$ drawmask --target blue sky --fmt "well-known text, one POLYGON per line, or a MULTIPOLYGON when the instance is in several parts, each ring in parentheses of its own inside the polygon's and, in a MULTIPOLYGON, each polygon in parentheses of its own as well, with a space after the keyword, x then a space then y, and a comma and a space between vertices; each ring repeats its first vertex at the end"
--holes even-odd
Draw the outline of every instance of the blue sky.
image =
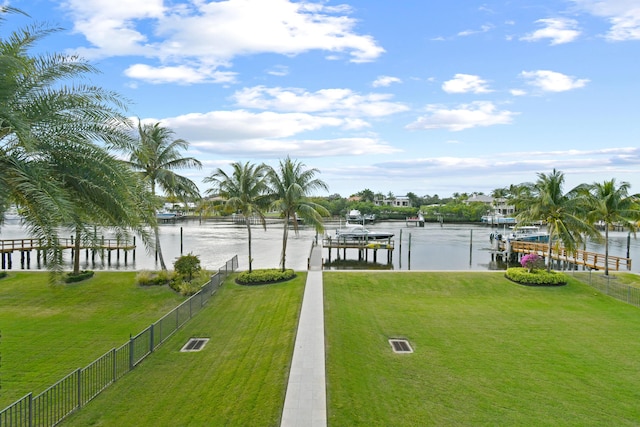
POLYGON ((201 178, 236 160, 274 165, 287 155, 319 170, 331 193, 346 196, 364 189, 382 193, 450 196, 454 193, 489 192, 509 185, 535 181, 539 172, 549 173, 554 167, 566 174, 566 190, 578 184, 614 179, 631 183, 631 192, 640 192, 639 104, 640 94, 640 4, 637 0, 475 1, 375 0, 325 1, 248 0, 209 1, 205 0, 13 0, 8 3, 29 13, 29 19, 13 15, 0 29, 3 33, 24 23, 45 22, 65 29, 38 44, 42 51, 78 53, 102 70, 91 81, 131 99, 129 114, 145 121, 160 122, 191 143, 188 155, 199 158, 204 169, 180 171, 205 189, 201 178))

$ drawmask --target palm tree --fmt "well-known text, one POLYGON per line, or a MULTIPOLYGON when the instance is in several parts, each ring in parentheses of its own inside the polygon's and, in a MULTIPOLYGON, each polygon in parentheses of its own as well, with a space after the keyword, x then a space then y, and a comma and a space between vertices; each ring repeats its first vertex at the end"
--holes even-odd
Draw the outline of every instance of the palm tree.
POLYGON ((59 144, 56 150, 52 150, 47 154, 53 166, 51 170, 65 192, 74 200, 82 200, 84 204, 74 204, 69 214, 64 220, 63 226, 75 229, 75 240, 73 274, 80 274, 80 250, 81 242, 91 242, 97 245, 94 229, 96 225, 114 231, 123 241, 129 237, 130 231, 135 231, 146 244, 150 243, 146 229, 152 204, 150 194, 127 165, 98 146, 91 144, 77 144, 67 142, 59 144))
POLYGON ((324 232, 323 217, 330 215, 327 209, 307 198, 311 192, 319 189, 328 190, 327 184, 314 176, 319 172, 316 168, 306 169, 302 162, 292 160, 288 157, 280 161, 277 169, 269 168, 267 175, 271 194, 274 199, 271 204, 272 209, 279 211, 284 220, 283 243, 280 264, 283 272, 285 270, 286 252, 289 226, 291 222, 296 233, 298 233, 298 217, 307 223, 314 226, 317 232, 324 232))
POLYGON ((550 174, 538 173, 538 180, 531 186, 530 191, 523 191, 520 197, 516 199, 515 204, 520 210, 517 216, 518 222, 527 222, 544 221, 548 227, 549 239, 547 254, 547 270, 550 271, 553 242, 561 242, 568 251, 575 251, 585 235, 598 239, 599 234, 593 225, 589 224, 584 215, 584 198, 580 197, 580 192, 578 187, 567 193, 563 193, 564 173, 554 170, 550 174))
POLYGON ((252 272, 252 255, 251 216, 257 215, 264 229, 266 230, 266 223, 263 210, 267 207, 269 200, 266 192, 267 188, 265 178, 267 166, 263 164, 257 165, 236 162, 232 164, 233 174, 229 175, 220 167, 209 176, 204 178, 203 182, 213 184, 213 188, 207 190, 207 194, 217 194, 225 199, 225 206, 231 209, 235 212, 239 211, 244 217, 248 235, 248 258, 249 272, 252 272))
MULTIPOLYGON (((19 206, 31 235, 44 239, 48 248, 45 255, 51 267, 59 266, 60 252, 57 242, 59 226, 70 223, 74 213, 81 209, 93 211, 93 201, 87 192, 71 192, 72 183, 90 184, 95 176, 82 174, 83 167, 69 168, 63 176, 59 174, 64 162, 74 153, 68 150, 70 146, 83 156, 76 156, 76 161, 89 168, 101 161, 102 150, 98 150, 95 141, 115 146, 125 143, 130 129, 128 121, 122 112, 126 105, 117 94, 91 85, 67 83, 97 71, 90 64, 74 56, 61 54, 30 55, 29 51, 41 39, 60 29, 35 25, 11 33, 6 39, 0 39, 0 161, 0 206, 15 204, 19 206)), ((22 13, 15 9, 0 6, 0 25, 5 19, 6 13, 22 13)))
POLYGON ((617 187, 615 179, 611 179, 602 183, 594 183, 584 187, 584 193, 588 201, 587 219, 593 223, 600 221, 604 222, 605 242, 605 275, 609 274, 608 262, 609 252, 609 230, 610 226, 616 223, 621 223, 632 232, 635 234, 640 218, 640 206, 639 202, 640 194, 629 195, 630 184, 627 182, 623 182, 617 187))
MULTIPOLYGON (((173 131, 160 125, 160 123, 150 124, 143 124, 139 120, 138 125, 138 139, 128 148, 129 154, 129 159, 127 163, 134 171, 138 171, 148 183, 152 196, 156 197, 156 187, 160 187, 167 195, 174 195, 185 200, 190 199, 196 199, 200 197, 199 191, 196 184, 189 179, 173 172, 177 169, 190 168, 201 168, 201 162, 193 157, 183 157, 179 151, 188 149, 189 143, 182 139, 173 139, 173 131)), ((160 244, 158 224, 154 222, 153 226, 155 237, 155 247, 160 263, 161 269, 166 270, 165 264, 160 244)))

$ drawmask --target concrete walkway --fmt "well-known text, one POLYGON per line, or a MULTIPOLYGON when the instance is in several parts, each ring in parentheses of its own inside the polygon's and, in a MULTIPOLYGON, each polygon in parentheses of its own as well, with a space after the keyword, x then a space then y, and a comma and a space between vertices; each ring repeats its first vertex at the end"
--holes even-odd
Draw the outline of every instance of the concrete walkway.
POLYGON ((287 389, 281 423, 281 427, 327 427, 325 362, 324 321, 322 266, 322 245, 313 247, 305 288, 287 389))

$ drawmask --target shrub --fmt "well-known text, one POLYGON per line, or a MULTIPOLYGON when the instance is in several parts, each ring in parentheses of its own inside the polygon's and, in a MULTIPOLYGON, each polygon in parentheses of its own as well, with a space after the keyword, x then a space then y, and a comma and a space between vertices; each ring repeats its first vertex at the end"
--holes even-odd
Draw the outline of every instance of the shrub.
POLYGON ((518 267, 513 267, 506 270, 505 276, 510 280, 520 284, 538 286, 556 286, 565 285, 567 282, 567 278, 565 274, 553 271, 548 272, 544 269, 532 270, 531 272, 524 268, 518 267))
POLYGON ((204 270, 200 270, 197 275, 194 276, 191 281, 185 281, 181 276, 177 274, 173 274, 169 286, 175 291, 183 295, 192 295, 198 292, 202 286, 210 280, 211 272, 204 270))
POLYGON ((520 262, 523 268, 527 269, 529 273, 533 270, 544 269, 544 259, 535 253, 531 253, 523 256, 520 262))
POLYGON ((7 277, 8 273, 5 271, 1 271, 0 274, 0 279, 5 278, 3 277, 7 277))
POLYGON ((201 269, 199 257, 190 253, 190 254, 179 257, 174 263, 174 268, 177 274, 178 274, 189 281, 191 281, 194 275, 198 273, 201 269))
POLYGON ((80 274, 67 273, 64 277, 64 279, 63 279, 65 283, 73 283, 82 281, 87 279, 93 277, 94 273, 93 271, 88 270, 84 270, 79 273, 80 274))
POLYGON ((236 279, 236 283, 243 285, 257 285, 282 282, 293 279, 295 277, 295 273, 291 268, 284 271, 280 269, 258 269, 251 272, 245 271, 239 274, 236 279))
POLYGON ((194 282, 178 280, 173 282, 171 287, 182 295, 185 296, 190 296, 196 294, 200 290, 201 286, 194 282))
POLYGON ((145 271, 140 271, 136 276, 136 283, 141 286, 161 286, 170 283, 174 277, 174 273, 165 270, 161 270, 157 272, 145 271))

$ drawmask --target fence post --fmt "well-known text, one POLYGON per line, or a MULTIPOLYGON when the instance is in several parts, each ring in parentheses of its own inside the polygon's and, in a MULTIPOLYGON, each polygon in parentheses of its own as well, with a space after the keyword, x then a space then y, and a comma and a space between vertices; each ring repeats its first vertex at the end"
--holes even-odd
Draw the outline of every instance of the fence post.
POLYGON ((33 426, 33 394, 30 392, 28 395, 28 425, 29 427, 33 426))
POLYGON ((132 370, 134 366, 134 341, 130 334, 129 347, 129 370, 132 370))
POLYGON ((76 407, 81 409, 82 403, 82 372, 81 368, 78 368, 77 373, 77 403, 76 407))
POLYGON ((117 376, 117 363, 116 348, 113 348, 112 351, 112 364, 113 378, 113 382, 116 382, 117 376))
POLYGON ((154 325, 156 325, 152 323, 150 326, 150 345, 149 349, 151 354, 154 350, 154 325))

